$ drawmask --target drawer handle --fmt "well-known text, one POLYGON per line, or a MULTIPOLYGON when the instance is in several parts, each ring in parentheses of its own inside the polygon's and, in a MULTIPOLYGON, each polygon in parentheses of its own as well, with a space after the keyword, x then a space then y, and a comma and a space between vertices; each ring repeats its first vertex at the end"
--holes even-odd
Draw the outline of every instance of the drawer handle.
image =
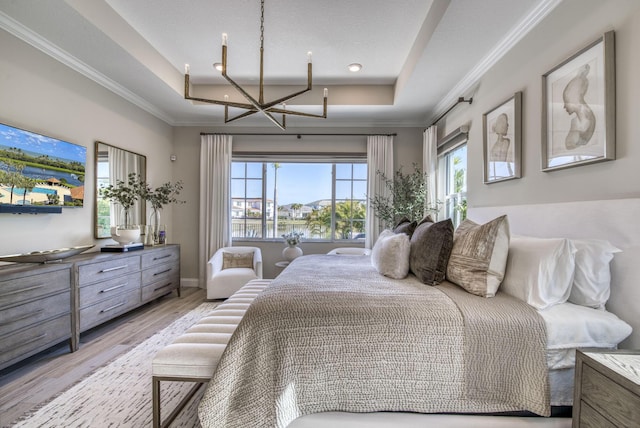
POLYGON ((168 268, 170 269, 167 269, 163 271, 154 273, 153 276, 155 276, 163 274, 171 271, 172 269, 173 268, 168 268))
POLYGON ((126 286, 128 284, 126 283, 122 283, 124 284, 117 285, 100 291, 100 293, 106 293, 126 286))
POLYGON ((118 270, 127 268, 127 265, 121 265, 123 266, 118 266, 111 268, 107 268, 99 271, 99 273, 105 273, 118 270))
POLYGON ((160 257, 155 257, 154 256, 153 261, 164 259, 172 256, 170 255, 172 254, 168 254, 160 257))
POLYGON ((31 286, 31 287, 24 288, 17 290, 5 293, 2 294, 6 296, 10 295, 17 294, 33 290, 38 289, 44 287, 44 284, 40 284, 40 285, 31 286))
POLYGON ((122 302, 120 303, 105 309, 101 310, 100 313, 104 313, 112 310, 124 305, 125 303, 126 302, 122 302))
POLYGON ((154 292, 168 287, 172 285, 172 282, 170 282, 162 286, 158 287, 154 289, 154 292))
POLYGON ((36 342, 46 337, 47 335, 47 333, 43 333, 38 336, 27 340, 20 343, 19 347, 23 347, 31 343, 36 342))
POLYGON ((0 326, 3 326, 11 324, 21 320, 29 318, 44 312, 44 309, 38 309, 38 310, 25 314, 20 315, 10 320, 6 320, 0 323, 0 326))

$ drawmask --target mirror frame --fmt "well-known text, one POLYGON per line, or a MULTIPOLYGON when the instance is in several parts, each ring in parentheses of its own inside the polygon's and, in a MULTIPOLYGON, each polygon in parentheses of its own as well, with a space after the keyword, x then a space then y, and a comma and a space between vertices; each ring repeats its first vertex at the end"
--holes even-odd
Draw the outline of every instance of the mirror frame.
MULTIPOLYGON (((98 171, 99 157, 99 145, 106 146, 121 150, 130 154, 138 156, 143 160, 141 177, 146 181, 147 171, 147 161, 146 156, 141 154, 106 143, 102 141, 95 141, 94 164, 94 176, 95 184, 94 188, 95 192, 94 199, 94 237, 97 239, 111 238, 111 234, 101 235, 99 233, 98 203, 101 198, 99 196, 99 175, 98 171)), ((146 223, 146 203, 141 203, 139 215, 142 220, 142 224, 146 223)))

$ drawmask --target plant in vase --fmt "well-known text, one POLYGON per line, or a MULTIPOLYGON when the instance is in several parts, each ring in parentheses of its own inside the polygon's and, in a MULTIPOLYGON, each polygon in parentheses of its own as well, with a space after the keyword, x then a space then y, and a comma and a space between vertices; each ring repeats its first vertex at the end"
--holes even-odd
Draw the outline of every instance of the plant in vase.
POLYGON ((118 179, 115 185, 111 184, 99 190, 100 194, 104 197, 119 205, 122 210, 121 222, 111 229, 112 238, 118 242, 125 244, 137 241, 140 236, 140 226, 132 223, 132 218, 131 209, 142 195, 143 182, 138 174, 134 173, 130 173, 126 182, 118 179))
POLYGON ((290 262, 296 258, 303 255, 303 251, 298 245, 304 236, 302 233, 294 232, 283 234, 282 237, 288 246, 284 249, 282 254, 285 259, 290 262))
POLYGON ((187 202, 176 198, 183 188, 182 180, 175 183, 167 182, 153 190, 147 183, 142 184, 141 197, 151 204, 151 211, 149 217, 147 236, 145 243, 149 245, 162 244, 166 243, 166 237, 161 227, 160 217, 162 208, 166 205, 172 203, 183 203, 187 202))

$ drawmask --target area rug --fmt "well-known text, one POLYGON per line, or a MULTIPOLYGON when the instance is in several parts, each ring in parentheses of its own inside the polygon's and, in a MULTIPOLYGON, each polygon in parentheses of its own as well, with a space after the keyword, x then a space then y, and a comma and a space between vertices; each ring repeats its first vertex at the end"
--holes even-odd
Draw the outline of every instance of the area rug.
MULTIPOLYGON (((151 362, 158 351, 170 343, 187 329, 217 306, 219 302, 205 302, 137 346, 91 374, 38 409, 25 416, 12 426, 28 428, 115 427, 139 428, 152 426, 152 397, 151 362)), ((163 382, 161 388, 162 408, 166 417, 187 393, 194 384, 185 382, 163 382)), ((202 387, 177 419, 172 423, 171 427, 195 428, 200 426, 197 416, 197 405, 204 390, 202 387)))

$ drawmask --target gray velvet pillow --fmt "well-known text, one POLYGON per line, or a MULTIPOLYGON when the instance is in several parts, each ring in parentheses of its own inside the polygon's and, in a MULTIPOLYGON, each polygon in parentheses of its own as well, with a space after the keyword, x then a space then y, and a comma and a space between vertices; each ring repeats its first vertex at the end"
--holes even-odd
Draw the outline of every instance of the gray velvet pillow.
POLYGON ((445 279, 448 261, 450 256, 453 245, 454 228, 450 218, 436 223, 426 222, 419 225, 414 232, 411 238, 410 261, 410 271, 422 282, 429 285, 435 285, 441 282, 445 279))
POLYGON ((394 227, 393 232, 397 234, 400 233, 404 233, 410 237, 411 237, 414 231, 417 226, 417 222, 415 221, 410 221, 409 219, 405 217, 394 227))

